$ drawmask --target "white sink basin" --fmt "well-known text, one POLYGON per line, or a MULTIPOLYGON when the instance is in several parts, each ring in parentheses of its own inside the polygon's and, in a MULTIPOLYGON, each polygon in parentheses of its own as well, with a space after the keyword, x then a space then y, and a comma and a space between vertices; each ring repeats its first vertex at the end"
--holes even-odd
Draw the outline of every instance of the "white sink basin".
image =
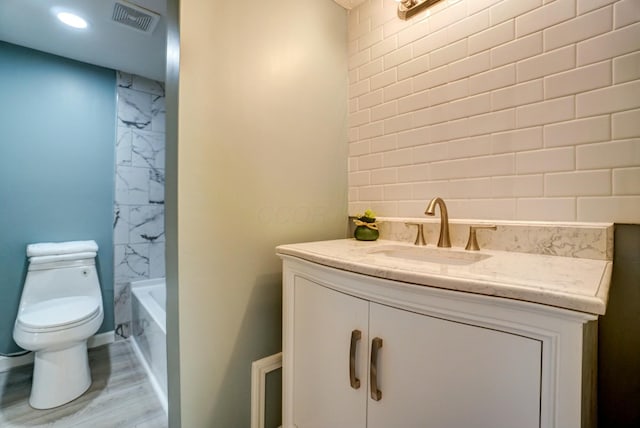
POLYGON ((490 255, 473 252, 438 248, 428 247, 414 247, 391 245, 378 247, 367 252, 370 254, 375 254, 393 258, 415 261, 425 262, 450 265, 468 265, 492 257, 490 255))

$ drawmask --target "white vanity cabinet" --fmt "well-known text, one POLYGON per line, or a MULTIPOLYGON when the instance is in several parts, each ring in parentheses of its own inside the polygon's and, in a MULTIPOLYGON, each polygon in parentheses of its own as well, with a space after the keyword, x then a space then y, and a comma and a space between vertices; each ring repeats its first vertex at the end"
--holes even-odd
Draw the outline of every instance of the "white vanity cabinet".
POLYGON ((370 303, 369 345, 376 336, 384 341, 377 358, 378 373, 377 386, 382 394, 380 401, 375 401, 369 396, 367 409, 370 428, 454 427, 519 428, 539 427, 541 341, 490 329, 432 317, 378 304, 370 303))
POLYGON ((589 426, 593 416, 589 405, 593 384, 589 381, 592 365, 590 360, 587 322, 596 318, 592 315, 540 305, 393 281, 332 268, 281 253, 284 263, 283 428, 526 428, 541 427, 574 428, 589 426))

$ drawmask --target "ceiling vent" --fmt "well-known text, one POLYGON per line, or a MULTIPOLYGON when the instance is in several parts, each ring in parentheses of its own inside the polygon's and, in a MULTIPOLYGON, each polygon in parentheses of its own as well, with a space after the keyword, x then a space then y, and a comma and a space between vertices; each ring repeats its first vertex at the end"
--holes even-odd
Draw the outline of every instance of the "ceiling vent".
POLYGON ((112 18, 115 22, 125 25, 129 27, 148 34, 152 33, 159 20, 160 16, 155 13, 132 4, 121 1, 117 1, 114 6, 112 18))

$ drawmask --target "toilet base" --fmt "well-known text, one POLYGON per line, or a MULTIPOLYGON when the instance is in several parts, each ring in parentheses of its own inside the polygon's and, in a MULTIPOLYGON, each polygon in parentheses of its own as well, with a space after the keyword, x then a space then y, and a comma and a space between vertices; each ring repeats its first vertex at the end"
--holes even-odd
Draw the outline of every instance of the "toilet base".
POLYGON ((67 348, 52 351, 44 350, 35 352, 32 388, 29 403, 34 409, 47 409, 57 407, 73 400, 83 394, 91 384, 91 376, 88 362, 87 341, 85 340, 67 348))

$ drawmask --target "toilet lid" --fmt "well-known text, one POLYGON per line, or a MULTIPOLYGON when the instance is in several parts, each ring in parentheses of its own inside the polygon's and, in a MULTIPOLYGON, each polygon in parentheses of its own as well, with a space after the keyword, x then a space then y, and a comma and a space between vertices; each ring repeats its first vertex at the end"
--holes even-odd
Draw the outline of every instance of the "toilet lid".
POLYGON ((48 329, 67 326, 81 322, 96 315, 100 310, 100 305, 97 299, 84 296, 57 298, 33 304, 27 307, 19 314, 18 321, 22 324, 27 327, 38 329, 48 329))

